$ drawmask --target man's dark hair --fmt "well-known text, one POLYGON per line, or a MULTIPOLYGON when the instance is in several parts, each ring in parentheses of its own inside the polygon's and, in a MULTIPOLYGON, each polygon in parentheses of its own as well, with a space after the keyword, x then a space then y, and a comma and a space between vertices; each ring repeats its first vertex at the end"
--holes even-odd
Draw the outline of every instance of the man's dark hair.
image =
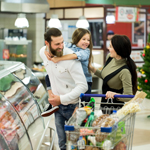
POLYGON ((61 31, 59 29, 55 28, 47 28, 46 32, 44 33, 44 37, 45 41, 49 42, 50 43, 52 41, 51 36, 57 37, 62 35, 61 31))

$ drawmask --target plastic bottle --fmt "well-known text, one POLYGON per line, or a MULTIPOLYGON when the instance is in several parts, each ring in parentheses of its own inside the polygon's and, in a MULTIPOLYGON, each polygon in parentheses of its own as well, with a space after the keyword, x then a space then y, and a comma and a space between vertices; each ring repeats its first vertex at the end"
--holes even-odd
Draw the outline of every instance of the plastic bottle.
POLYGON ((91 113, 85 125, 85 127, 91 127, 94 120, 94 112, 91 112, 91 113))
POLYGON ((85 126, 86 123, 88 119, 87 117, 82 123, 81 126, 85 126))
MULTIPOLYGON (((87 105, 87 107, 89 107, 93 109, 95 108, 95 99, 93 98, 92 97, 90 101, 87 105)), ((86 107, 86 106, 85 105, 85 107, 86 107)))
POLYGON ((117 115, 117 110, 113 110, 113 113, 109 116, 115 120, 115 122, 118 122, 119 118, 117 115))
POLYGON ((77 141, 78 149, 80 150, 84 150, 85 149, 86 141, 85 137, 81 136, 80 135, 78 142, 77 141))
POLYGON ((96 146, 96 141, 95 136, 88 136, 88 140, 93 144, 90 144, 96 146))

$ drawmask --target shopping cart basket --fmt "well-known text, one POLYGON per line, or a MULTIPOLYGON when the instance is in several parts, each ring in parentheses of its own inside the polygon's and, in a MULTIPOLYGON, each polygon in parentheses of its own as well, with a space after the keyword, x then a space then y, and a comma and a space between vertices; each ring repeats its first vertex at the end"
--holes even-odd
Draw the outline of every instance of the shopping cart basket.
MULTIPOLYGON (((75 150, 79 149, 92 150, 132 150, 132 143, 133 139, 134 127, 136 113, 130 113, 130 114, 123 116, 119 118, 113 118, 114 120, 117 119, 113 124, 112 126, 104 127, 101 122, 101 126, 91 127, 86 127, 75 124, 72 125, 71 122, 75 122, 76 120, 76 114, 73 115, 66 124, 65 127, 67 142, 66 141, 67 150, 75 150), (85 141, 84 142, 83 146, 81 141, 85 141)), ((111 115, 112 111, 117 109, 112 107, 108 108, 103 108, 103 109, 107 116, 107 120, 107 121, 114 115, 111 115)), ((81 94, 80 98, 81 97, 83 96, 96 97, 105 97, 105 95, 103 94, 81 94)), ((124 98, 132 98, 135 96, 133 95, 116 95, 113 97, 124 98)), ((105 123, 106 119, 103 120, 105 123)), ((111 103, 106 103, 109 104, 113 104, 111 103)))

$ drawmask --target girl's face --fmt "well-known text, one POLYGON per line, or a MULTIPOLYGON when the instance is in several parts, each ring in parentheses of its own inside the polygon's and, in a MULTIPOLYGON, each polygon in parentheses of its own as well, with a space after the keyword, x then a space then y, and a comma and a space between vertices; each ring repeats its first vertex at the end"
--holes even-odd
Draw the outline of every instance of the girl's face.
POLYGON ((90 36, 87 32, 80 40, 77 44, 77 47, 80 47, 82 49, 86 49, 90 44, 90 36))
POLYGON ((110 41, 110 44, 108 48, 110 53, 110 57, 116 58, 117 54, 112 45, 110 41))

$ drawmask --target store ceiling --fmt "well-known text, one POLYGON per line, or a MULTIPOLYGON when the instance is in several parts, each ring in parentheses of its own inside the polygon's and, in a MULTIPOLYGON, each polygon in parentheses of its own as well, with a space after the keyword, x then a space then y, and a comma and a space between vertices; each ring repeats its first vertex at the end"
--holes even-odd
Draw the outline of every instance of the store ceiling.
POLYGON ((47 1, 48 0, 0 0, 0 12, 6 12, 21 13, 45 13, 49 11, 49 5, 47 1))

